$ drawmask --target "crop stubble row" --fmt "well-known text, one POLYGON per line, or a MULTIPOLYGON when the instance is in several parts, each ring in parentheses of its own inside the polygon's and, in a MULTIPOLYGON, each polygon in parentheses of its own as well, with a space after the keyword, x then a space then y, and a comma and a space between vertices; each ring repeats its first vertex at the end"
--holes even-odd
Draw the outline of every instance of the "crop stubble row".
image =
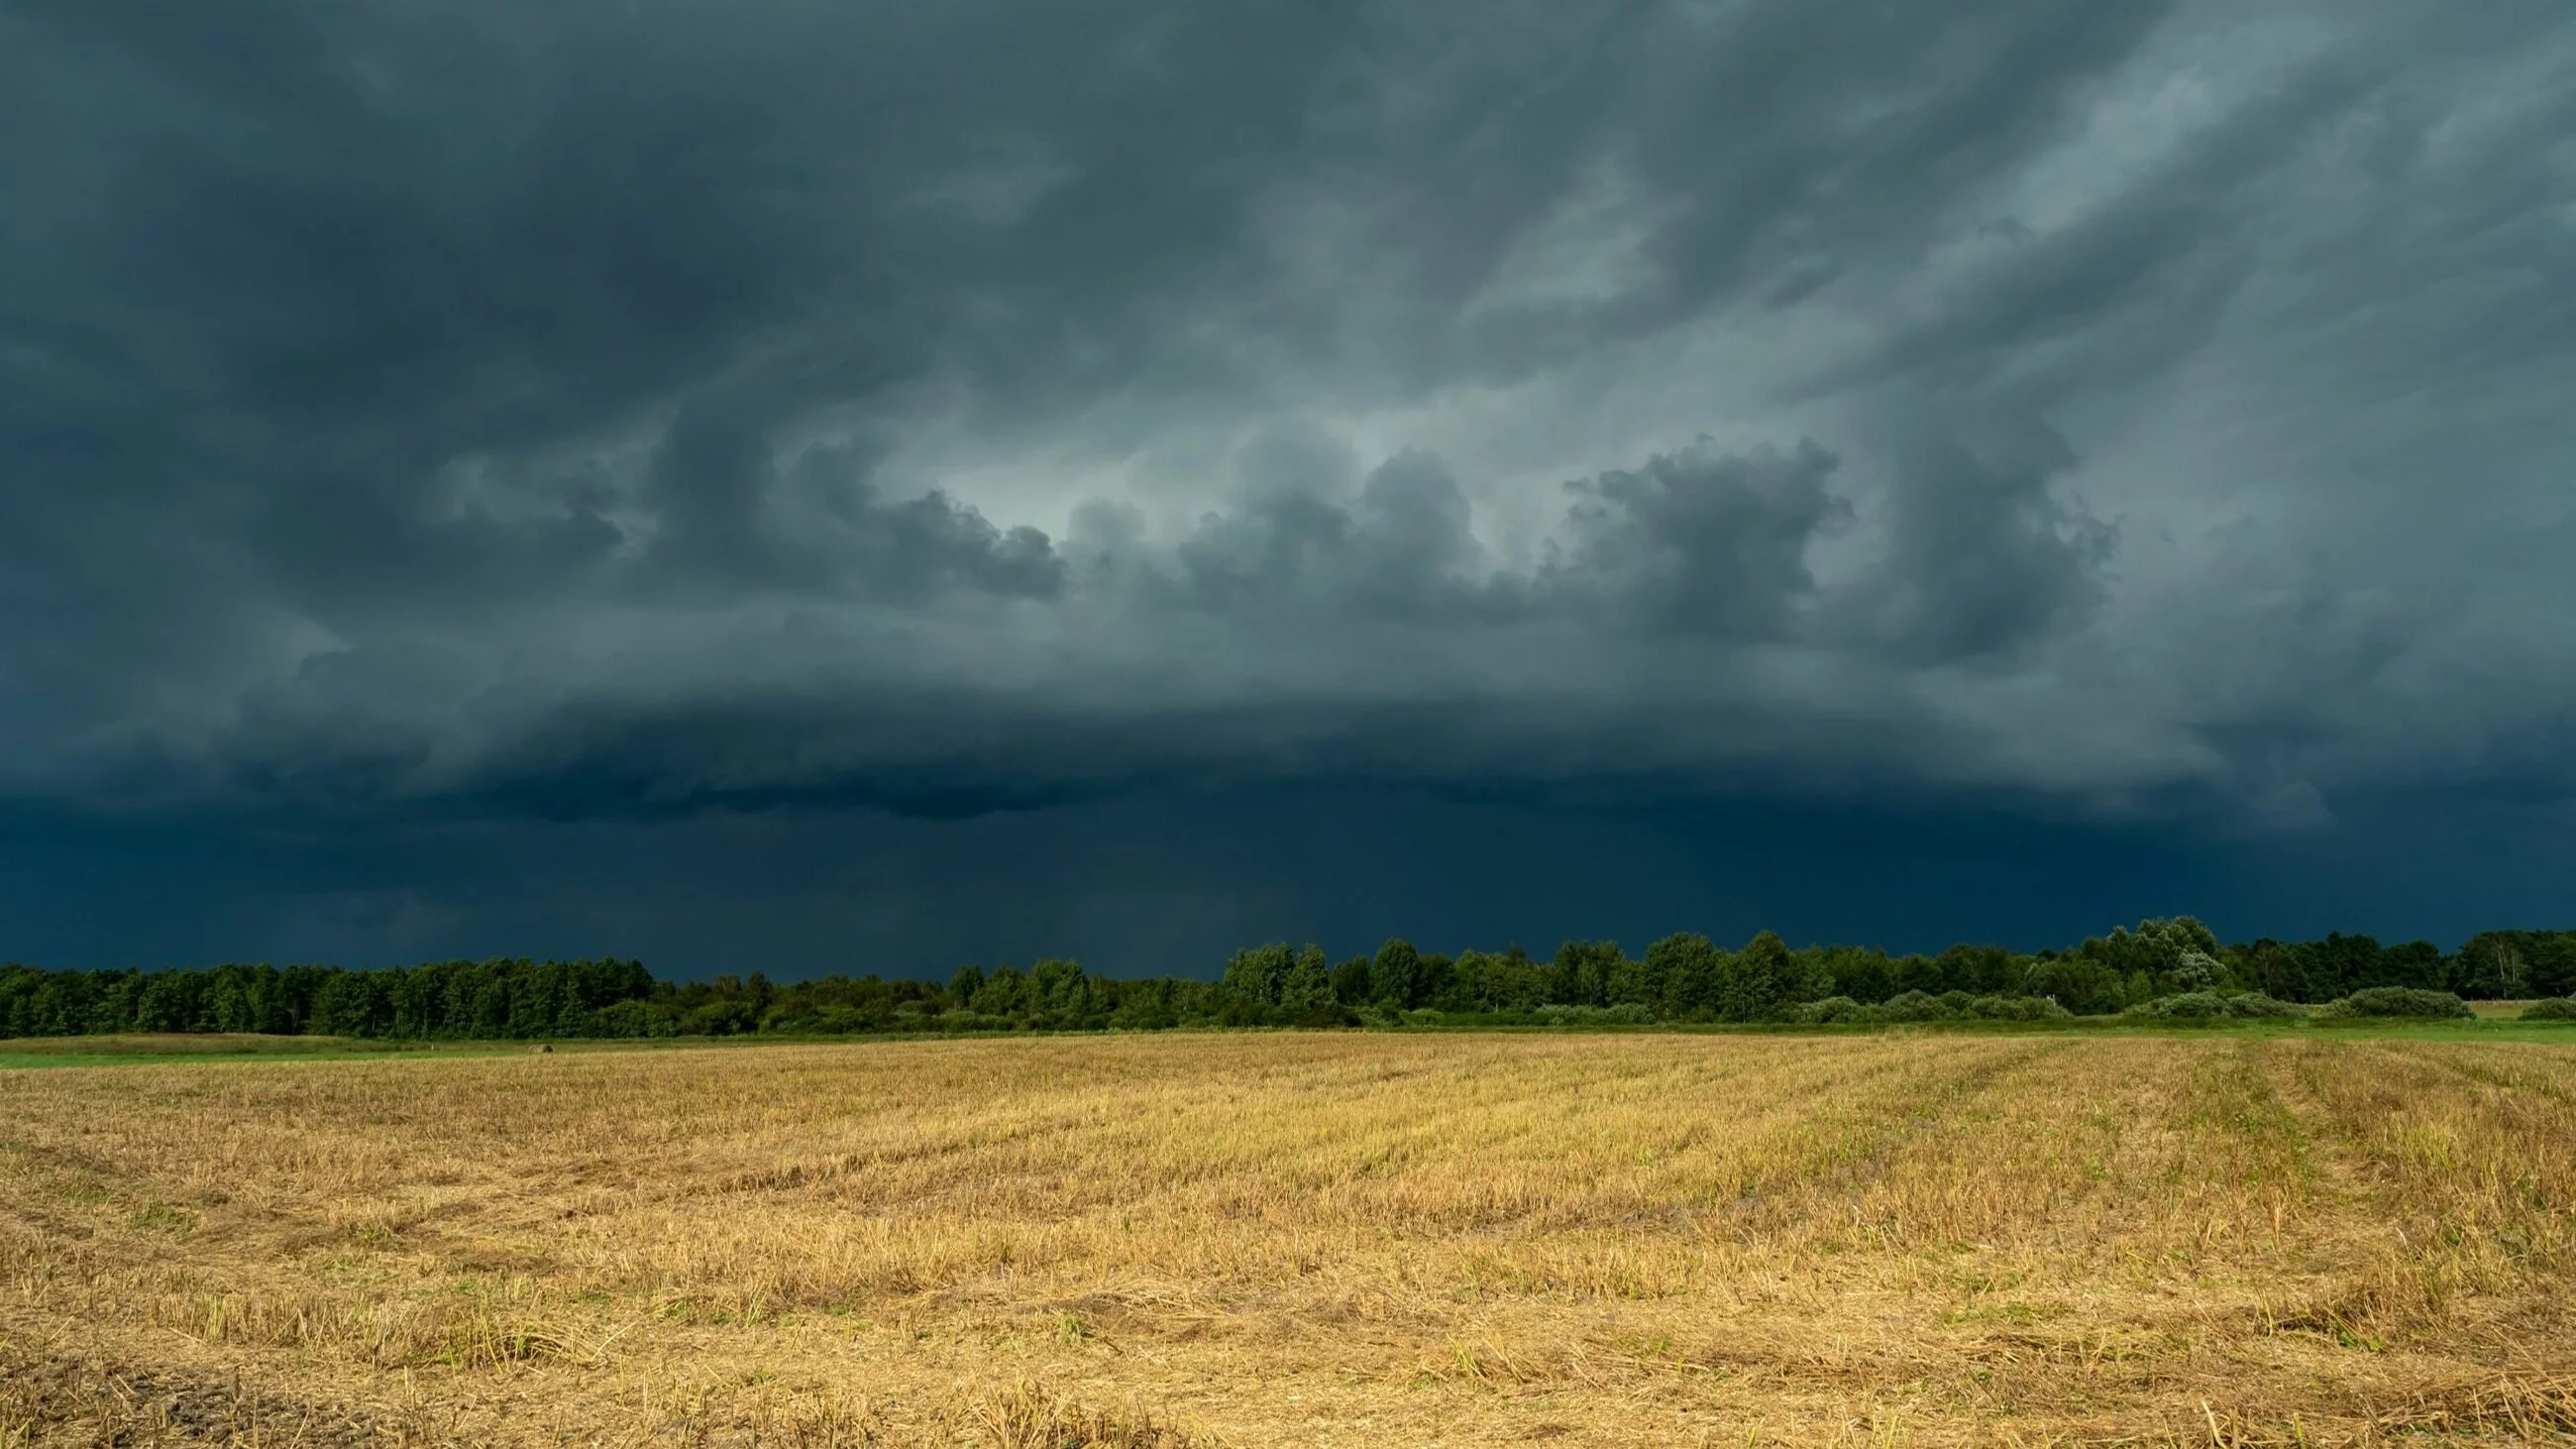
POLYGON ((2026 1036, 1455 1036, 1238 1034, 793 1046, 429 1061, 257 1062, 0 1073, 0 1365, 0 1435, 74 1443, 118 1403, 201 1402, 156 1431, 172 1442, 247 1441, 262 1417, 365 1440, 552 1442, 1041 1442, 1059 1398, 1067 1421, 1153 1421, 1225 1443, 1340 1443, 1981 1441, 2125 1437, 2358 1440, 2412 1426, 2538 1437, 2569 1428, 2571 1207, 2576 1207, 2576 1055, 2554 1045, 2026 1036))

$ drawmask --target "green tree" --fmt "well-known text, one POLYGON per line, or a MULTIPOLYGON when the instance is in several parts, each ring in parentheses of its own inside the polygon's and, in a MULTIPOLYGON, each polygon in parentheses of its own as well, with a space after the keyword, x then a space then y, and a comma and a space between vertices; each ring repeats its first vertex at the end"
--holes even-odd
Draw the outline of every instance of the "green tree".
POLYGON ((1898 992, 1894 963, 1882 948, 1827 947, 1824 954, 1827 972, 1831 979, 1825 996, 1840 995, 1866 1005, 1885 1001, 1898 992))
POLYGON ((1310 942, 1299 952, 1284 980, 1280 1004, 1290 1012, 1303 1014, 1332 1003, 1334 994, 1323 948, 1310 942))
POLYGON ((1278 942, 1237 952, 1230 958, 1223 981, 1224 988, 1254 1010, 1278 1006, 1296 958, 1288 943, 1278 942))
POLYGON ((1615 941, 1586 942, 1568 941, 1561 945, 1547 974, 1547 999, 1550 1004, 1596 1006, 1608 1004, 1612 980, 1623 974, 1624 955, 1615 941))
POLYGON ((2077 1014, 2100 1014, 2118 1010, 2125 1002, 2121 976, 2104 962, 2083 954, 2058 955, 2044 954, 2032 962, 2025 974, 2025 989, 2032 994, 2049 999, 2077 1014))
POLYGON ((1526 1010, 1539 1004, 1545 999, 1545 973, 1524 954, 1494 954, 1472 950, 1461 952, 1452 970, 1450 993, 1442 1003, 1446 1009, 1481 1012, 1526 1010))
POLYGON ((1342 1005, 1354 1007, 1370 1003, 1376 995, 1370 958, 1364 956, 1350 959, 1335 967, 1332 974, 1332 990, 1334 999, 1342 1005))
POLYGON ((1420 954, 1410 942, 1399 938, 1391 938, 1381 946, 1372 961, 1371 975, 1380 1003, 1407 1009, 1423 1004, 1423 985, 1420 954))
POLYGON ((1685 932, 1671 934, 1652 943, 1647 950, 1647 972, 1666 985, 1661 1015, 1676 1020, 1705 1020, 1718 1016, 1722 1002, 1721 954, 1704 934, 1685 932))
POLYGON ((1742 1022, 1778 1020, 1797 993, 1803 974, 1791 952, 1777 934, 1767 930, 1758 933, 1739 951, 1725 958, 1720 967, 1717 1013, 1723 1020, 1742 1022))

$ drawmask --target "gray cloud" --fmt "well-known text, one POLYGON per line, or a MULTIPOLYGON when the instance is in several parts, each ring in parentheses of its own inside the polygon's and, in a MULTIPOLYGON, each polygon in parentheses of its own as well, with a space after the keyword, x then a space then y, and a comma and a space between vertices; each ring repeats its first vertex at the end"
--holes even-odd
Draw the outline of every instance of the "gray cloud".
POLYGON ((2571 122, 2576 29, 2549 5, 1951 5, 1285 5, 1213 10, 1126 0, 939 8, 285 5, 18 2, 1 10, 0 460, 0 789, 65 801, 570 815, 804 802, 943 815, 1226 780, 1548 781, 1651 776, 1679 789, 1999 788, 2066 810, 2331 822, 2336 798, 2441 771, 2567 783, 2551 743, 2570 710, 2566 391, 2576 380, 2576 180, 2550 148, 2571 122))
POLYGON ((2038 639, 2083 616, 2104 590, 2099 570, 2115 543, 2115 530, 2073 509, 2050 492, 2049 482, 2078 461, 2060 438, 2043 430, 2033 437, 2000 443, 1990 462, 1953 437, 1937 434, 1916 439, 1898 464, 1897 480, 1888 502, 1890 547, 1867 602, 1885 639, 1908 658, 1939 660, 1990 655, 2038 639))
POLYGON ((938 490, 910 499, 885 499, 871 480, 874 456, 854 444, 809 448, 781 475, 763 416, 735 400, 697 399, 684 406, 662 433, 645 471, 641 500, 652 510, 652 543, 626 581, 648 597, 671 583, 707 576, 743 587, 912 603, 956 589, 1041 598, 1061 592, 1064 567, 1045 532, 1022 524, 1006 532, 938 490))
POLYGON ((1796 612, 1815 590, 1805 559, 1811 539, 1840 519, 1845 507, 1825 487, 1836 460, 1810 441, 1788 454, 1717 455, 1705 446, 1652 458, 1636 471, 1611 471, 1573 485, 1569 557, 1547 573, 1547 584, 1577 598, 1607 600, 1618 624, 1755 640, 1789 635, 1796 612))

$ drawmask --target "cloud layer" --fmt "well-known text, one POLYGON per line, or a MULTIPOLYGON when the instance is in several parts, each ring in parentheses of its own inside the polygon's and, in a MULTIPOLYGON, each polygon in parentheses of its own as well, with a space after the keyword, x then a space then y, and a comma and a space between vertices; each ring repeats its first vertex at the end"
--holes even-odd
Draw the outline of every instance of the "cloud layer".
POLYGON ((791 805, 951 820, 1164 790, 1628 791, 1660 800, 2006 800, 2009 813, 2240 836, 2331 831, 2407 791, 2567 799, 2576 477, 2576 22, 2548 3, 1845 5, 1785 3, 1176 5, 1115 0, 921 7, 554 5, 13 0, 0 19, 0 651, 0 794, 28 809, 187 821, 659 820, 791 805))

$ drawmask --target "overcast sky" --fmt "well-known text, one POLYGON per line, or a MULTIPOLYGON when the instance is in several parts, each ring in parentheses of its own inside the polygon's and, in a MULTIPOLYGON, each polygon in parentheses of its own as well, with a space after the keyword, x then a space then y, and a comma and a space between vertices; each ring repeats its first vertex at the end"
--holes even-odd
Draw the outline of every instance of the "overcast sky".
POLYGON ((1231 944, 1286 936, 1352 952, 1399 933, 1438 948, 1697 929, 1935 947, 1963 936, 2037 948, 2144 915, 2195 910, 2230 937, 2576 923, 2576 15, 2560 0, 2226 4, 973 0, 966 3, 0 0, 0 956, 65 965, 615 952, 669 971, 944 973, 959 962, 1070 953, 1111 972, 1213 971, 1231 944))

